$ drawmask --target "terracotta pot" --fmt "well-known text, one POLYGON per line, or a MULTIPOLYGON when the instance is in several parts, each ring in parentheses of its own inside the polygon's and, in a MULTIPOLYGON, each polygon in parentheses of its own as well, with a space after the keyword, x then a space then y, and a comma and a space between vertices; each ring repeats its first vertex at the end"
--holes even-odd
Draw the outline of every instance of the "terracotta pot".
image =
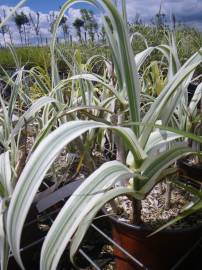
POLYGON ((118 248, 114 248, 115 261, 116 265, 116 270, 137 270, 141 269, 162 270, 167 270, 171 268, 196 242, 201 234, 201 226, 196 226, 191 228, 185 229, 165 230, 150 237, 146 237, 153 231, 143 226, 136 226, 124 223, 119 221, 115 218, 111 218, 113 240, 121 246, 144 265, 145 269, 139 266, 129 258, 121 252, 118 248))

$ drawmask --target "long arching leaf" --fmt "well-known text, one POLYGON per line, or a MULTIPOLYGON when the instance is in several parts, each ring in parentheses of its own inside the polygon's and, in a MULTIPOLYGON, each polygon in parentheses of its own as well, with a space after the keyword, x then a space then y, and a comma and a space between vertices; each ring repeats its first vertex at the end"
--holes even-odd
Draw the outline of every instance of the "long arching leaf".
POLYGON ((105 193, 105 192, 111 188, 113 184, 120 180, 129 179, 132 175, 126 166, 116 161, 111 161, 103 165, 85 180, 81 186, 75 191, 66 203, 58 215, 49 232, 45 240, 42 248, 41 257, 40 270, 51 270, 56 269, 60 258, 66 246, 69 242, 76 231, 81 222, 83 221, 90 211, 94 208, 105 193))
POLYGON ((19 265, 23 268, 23 266, 20 255, 20 242, 23 226, 31 204, 40 185, 46 173, 56 158, 58 153, 60 152, 65 145, 92 128, 109 128, 117 132, 124 140, 130 149, 136 157, 138 164, 146 158, 144 151, 140 147, 135 135, 130 129, 118 127, 111 127, 99 122, 89 121, 73 121, 62 125, 57 129, 46 137, 39 145, 31 156, 24 169, 17 183, 9 205, 7 223, 7 229, 8 237, 11 249, 19 265))
POLYGON ((11 194, 13 189, 11 181, 11 168, 9 156, 9 152, 7 152, 0 155, 0 188, 1 186, 0 194, 0 267, 2 270, 6 270, 7 268, 9 252, 9 248, 8 241, 6 235, 5 225, 6 215, 6 210, 5 201, 11 194))
MULTIPOLYGON (((130 116, 132 121, 136 122, 140 120, 140 93, 141 89, 136 66, 134 60, 132 48, 129 40, 128 35, 127 27, 124 22, 123 19, 111 1, 105 0, 101 1, 97 0, 87 0, 82 1, 76 0, 68 0, 62 7, 59 15, 54 26, 52 43, 51 44, 51 51, 52 55, 51 59, 52 63, 52 78, 54 82, 54 67, 56 64, 54 55, 56 39, 56 32, 59 26, 59 24, 66 10, 73 4, 78 3, 85 2, 96 6, 101 12, 104 19, 105 11, 109 17, 113 28, 112 32, 109 27, 106 30, 110 44, 112 48, 114 59, 121 72, 117 72, 118 76, 118 80, 124 88, 120 90, 127 92, 128 97, 130 116)), ((139 135, 139 127, 133 127, 136 135, 139 135)))
POLYGON ((16 135, 23 126, 24 126, 25 122, 29 122, 30 120, 36 112, 37 112, 43 107, 48 104, 52 103, 56 103, 59 101, 51 97, 45 96, 40 98, 39 98, 36 102, 32 104, 32 105, 19 119, 14 129, 13 130, 13 135, 16 135))
POLYGON ((175 146, 175 147, 155 156, 148 157, 142 165, 140 169, 141 171, 141 175, 147 180, 140 182, 140 188, 138 191, 138 193, 143 195, 143 197, 148 193, 161 178, 159 178, 162 172, 171 165, 179 159, 184 156, 190 155, 195 153, 192 149, 187 147, 181 146, 175 146))

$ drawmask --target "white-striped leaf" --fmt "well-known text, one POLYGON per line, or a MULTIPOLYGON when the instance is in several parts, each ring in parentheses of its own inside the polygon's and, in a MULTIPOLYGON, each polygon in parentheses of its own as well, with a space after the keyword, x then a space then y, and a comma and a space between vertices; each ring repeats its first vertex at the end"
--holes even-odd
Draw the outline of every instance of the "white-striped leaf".
POLYGON ((51 97, 46 96, 39 98, 36 102, 32 104, 30 108, 21 116, 16 125, 14 129, 13 130, 13 135, 16 135, 23 126, 24 126, 25 122, 29 122, 30 120, 34 115, 37 112, 43 107, 48 104, 52 103, 56 103, 59 101, 51 97))
POLYGON ((96 205, 99 200, 102 199, 107 189, 108 190, 118 181, 128 179, 133 176, 132 175, 128 168, 119 162, 115 161, 111 161, 103 165, 84 181, 81 185, 72 195, 61 210, 52 226, 44 242, 41 253, 41 257, 40 270, 51 270, 56 269, 60 258, 66 246, 69 242, 76 231, 81 222, 85 219, 88 214, 96 205))
MULTIPOLYGON (((168 122, 171 115, 171 108, 173 112, 173 108, 171 105, 168 109, 167 107, 167 112, 164 111, 167 103, 168 103, 171 99, 174 104, 176 101, 174 97, 178 98, 178 95, 176 95, 176 92, 181 89, 179 87, 182 83, 187 77, 202 61, 202 57, 200 53, 201 52, 197 53, 186 62, 180 69, 173 78, 165 87, 161 93, 158 97, 154 102, 149 110, 144 117, 142 122, 145 123, 151 123, 155 124, 155 122, 159 119, 161 119, 161 113, 165 114, 166 112, 168 116, 169 117, 165 120, 168 122), (190 65, 186 64, 190 62, 190 65)), ((149 138, 152 128, 151 128, 144 126, 141 131, 141 135, 140 142, 143 148, 146 144, 149 138)))
POLYGON ((13 190, 12 184, 11 181, 11 167, 9 155, 9 153, 8 151, 0 155, 0 182, 4 189, 4 192, 3 197, 7 197, 11 195, 13 190))
POLYGON ((161 178, 160 176, 163 171, 179 159, 184 156, 190 155, 195 153, 192 149, 187 147, 181 146, 175 146, 175 147, 160 154, 153 156, 147 158, 140 168, 141 174, 147 180, 140 182, 140 188, 138 191, 138 193, 143 195, 144 196, 148 193, 161 178))
POLYGON ((201 99, 202 101, 202 83, 200 83, 197 87, 195 91, 191 101, 189 105, 189 111, 191 115, 193 115, 197 107, 197 103, 198 104, 201 99))
MULTIPOLYGON (((122 91, 127 92, 129 105, 130 117, 133 122, 139 122, 140 118, 140 94, 141 88, 137 70, 134 59, 133 54, 132 48, 128 38, 128 34, 127 27, 124 22, 123 19, 111 1, 105 0, 101 1, 97 0, 87 0, 86 2, 90 4, 94 5, 101 11, 103 19, 105 23, 105 30, 107 34, 112 51, 113 57, 115 62, 115 66, 118 80, 120 84, 123 88, 122 91), (106 12, 107 13, 111 22, 113 27, 113 31, 112 32, 104 17, 106 12)), ((56 39, 56 32, 59 26, 61 20, 64 15, 65 11, 73 4, 83 2, 78 0, 68 0, 62 7, 59 14, 54 27, 53 34, 53 38, 51 44, 51 48, 52 58, 51 56, 52 66, 56 65, 55 64, 55 59, 54 55, 56 39)), ((135 134, 139 136, 139 127, 133 126, 135 134)), ((52 68, 52 78, 54 81, 54 72, 52 68)))
POLYGON ((40 185, 46 173, 55 159, 64 146, 85 132, 93 128, 109 128, 119 133, 129 148, 134 154, 139 162, 145 159, 146 155, 139 145, 134 133, 130 129, 118 127, 111 127, 99 122, 89 121, 73 121, 62 125, 57 129, 46 137, 39 145, 31 156, 18 180, 11 199, 8 211, 7 226, 8 237, 11 249, 18 263, 23 267, 20 255, 20 240, 23 226, 31 204, 40 185))
POLYGON ((154 51, 155 47, 150 47, 141 52, 137 54, 136 54, 135 58, 135 62, 137 66, 137 70, 139 71, 141 67, 144 63, 148 56, 150 56, 150 54, 154 51))
POLYGON ((6 235, 5 228, 5 223, 6 211, 5 209, 3 200, 0 200, 0 264, 1 270, 7 270, 8 261, 9 255, 9 246, 6 235))
POLYGON ((5 225, 6 213, 5 200, 12 194, 13 186, 12 188, 11 177, 11 168, 9 156, 9 152, 7 152, 0 155, 0 183, 1 187, 0 202, 0 266, 2 270, 6 270, 7 268, 9 252, 9 248, 8 241, 6 236, 5 225))

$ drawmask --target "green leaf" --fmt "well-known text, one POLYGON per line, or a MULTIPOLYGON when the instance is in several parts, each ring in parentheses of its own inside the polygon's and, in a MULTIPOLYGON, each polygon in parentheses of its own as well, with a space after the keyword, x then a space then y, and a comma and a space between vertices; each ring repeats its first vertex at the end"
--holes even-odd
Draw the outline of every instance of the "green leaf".
MULTIPOLYGON (((190 73, 192 73, 195 68, 200 64, 202 60, 202 55, 201 57, 200 52, 198 52, 188 60, 187 61, 179 70, 176 74, 168 83, 162 91, 161 93, 153 103, 151 107, 144 117, 142 122, 144 123, 142 124, 151 123, 155 124, 156 121, 161 119, 162 114, 166 115, 167 113, 167 119, 164 119, 164 124, 168 124, 168 122, 173 112, 173 108, 172 103, 176 105, 179 97, 179 91, 182 89, 178 86, 180 86, 190 73), (166 107, 167 103, 171 101, 170 106, 171 107, 166 107), (164 110, 167 108, 167 111, 164 110)), ((147 142, 149 137, 152 130, 153 129, 145 125, 141 130, 141 134, 140 141, 142 147, 144 148, 147 142)))
POLYGON ((145 159, 146 155, 139 145, 134 133, 130 129, 118 127, 111 127, 99 122, 89 121, 73 121, 62 125, 57 129, 46 137, 38 146, 30 158, 22 172, 21 176, 18 180, 11 199, 8 211, 7 226, 8 237, 11 249, 19 265, 23 268, 23 266, 20 255, 20 240, 23 226, 31 204, 40 185, 46 173, 64 146, 87 131, 93 128, 108 128, 113 130, 118 133, 124 140, 139 162, 145 159))
MULTIPOLYGON (((8 43, 7 45, 12 56, 12 58, 13 58, 17 69, 20 69, 20 62, 17 55, 16 51, 12 44, 10 44, 8 43)), ((9 78, 10 80, 10 77, 9 78)))
MULTIPOLYGON (((74 264, 74 257, 79 247, 88 228, 93 221, 93 219, 97 213, 103 206, 106 203, 110 201, 114 198, 123 195, 130 195, 131 197, 135 197, 135 195, 134 191, 130 188, 122 187, 118 187, 104 193, 103 193, 102 197, 97 199, 92 208, 89 212, 83 219, 80 223, 76 231, 70 244, 70 258, 73 264, 74 264)), ((66 214, 65 212, 64 215, 66 214)), ((53 231, 52 234, 53 236, 53 231)))
POLYGON ((146 48, 148 48, 148 44, 147 40, 144 36, 143 34, 142 36, 142 34, 138 32, 135 32, 131 35, 130 40, 131 45, 132 43, 134 38, 139 37, 144 41, 146 48))
POLYGON ((2 138, 3 136, 2 141, 3 139, 2 143, 5 144, 6 144, 9 139, 9 138, 11 131, 11 127, 10 120, 8 115, 8 111, 5 105, 4 101, 1 96, 0 94, 0 103, 2 108, 3 116, 3 122, 2 127, 3 125, 1 132, 2 138))
POLYGON ((181 135, 186 138, 192 139, 192 140, 197 142, 202 143, 202 136, 199 136, 189 132, 183 131, 185 130, 180 130, 176 128, 164 126, 162 125, 152 125, 148 124, 148 126, 152 126, 156 128, 158 128, 162 130, 166 130, 177 134, 181 135))
POLYGON ((13 188, 11 182, 11 167, 9 155, 9 153, 8 151, 0 155, 0 181, 1 185, 4 189, 4 197, 10 196, 12 194, 13 188))
POLYGON ((7 152, 0 155, 0 191, 1 195, 0 202, 0 265, 2 270, 6 270, 7 268, 9 252, 9 248, 8 241, 6 236, 5 223, 6 215, 5 200, 12 194, 13 186, 12 188, 11 177, 11 168, 9 156, 9 152, 7 152))
POLYGON ((146 180, 142 181, 141 182, 140 180, 138 193, 143 195, 144 196, 148 193, 161 178, 160 176, 163 171, 175 162, 182 157, 190 154, 194 154, 195 152, 190 148, 182 146, 175 146, 175 147, 163 152, 163 153, 153 156, 147 158, 140 168, 141 174, 142 176, 146 178, 146 180))
MULTIPOLYGON (((45 240, 42 248, 41 255, 40 270, 50 270, 56 269, 60 258, 66 246, 70 241, 75 232, 82 221, 86 221, 89 222, 88 217, 88 213, 94 209, 100 201, 105 196, 105 192, 111 188, 115 183, 121 180, 129 179, 132 175, 128 168, 119 162, 115 161, 111 161, 104 164, 85 180, 81 185, 72 195, 68 200, 58 215, 51 228, 45 240)), ((118 195, 118 189, 117 192, 118 195)))
POLYGON ((150 54, 154 51, 155 47, 150 47, 141 52, 137 54, 136 54, 135 58, 135 62, 137 66, 137 70, 139 70, 144 63, 148 56, 150 56, 150 54))
POLYGON ((45 96, 40 98, 36 101, 36 102, 32 104, 30 108, 20 117, 14 129, 13 130, 13 135, 16 135, 23 126, 24 126, 25 122, 29 122, 36 112, 37 112, 43 107, 48 104, 52 103, 56 103, 58 102, 57 100, 47 96, 45 96))
POLYGON ((4 203, 1 199, 0 204, 0 264, 1 270, 7 270, 9 255, 9 247, 6 235, 5 226, 5 221, 6 213, 4 207, 4 203))
POLYGON ((197 105, 200 101, 201 99, 202 101, 202 83, 200 83, 197 87, 195 91, 193 96, 189 105, 189 111, 191 115, 193 115, 197 107, 197 105))
MULTIPOLYGON (((140 118, 140 94, 141 88, 137 70, 134 60, 133 52, 131 45, 129 41, 127 27, 124 22, 121 16, 118 12, 114 5, 110 1, 106 0, 101 1, 95 0, 80 1, 78 0, 68 0, 62 7, 59 14, 54 27, 53 34, 53 38, 51 44, 51 50, 52 58, 51 56, 52 66, 55 66, 55 59, 54 55, 56 39, 56 32, 67 8, 76 3, 86 2, 90 4, 95 5, 101 12, 104 19, 105 12, 107 13, 112 24, 113 32, 108 28, 106 26, 106 20, 105 22, 105 26, 109 41, 112 48, 113 54, 114 59, 116 64, 115 67, 120 67, 117 71, 118 80, 123 88, 120 90, 126 92, 128 96, 129 108, 131 120, 135 122, 139 122, 140 118)), ((133 127, 135 132, 138 137, 139 134, 139 127, 133 127)), ((52 78, 54 82, 54 68, 52 68, 52 78)))
POLYGON ((121 103, 126 104, 126 101, 121 97, 120 93, 115 90, 112 86, 108 84, 99 76, 95 74, 93 74, 87 73, 89 74, 85 74, 75 75, 65 80, 61 80, 52 91, 52 95, 57 92, 57 91, 61 89, 70 81, 83 79, 89 81, 91 81, 99 83, 111 91, 117 98, 121 103))
POLYGON ((183 137, 183 135, 180 135, 173 132, 162 130, 157 129, 151 133, 144 150, 148 153, 154 151, 152 150, 159 149, 160 151, 160 147, 165 146, 169 143, 175 141, 175 140, 183 137))
POLYGON ((22 87, 22 80, 23 82, 22 78, 23 78, 24 67, 22 68, 16 72, 16 78, 14 82, 13 83, 12 87, 11 96, 9 102, 8 111, 8 115, 11 121, 12 117, 13 111, 16 105, 16 101, 18 94, 19 94, 22 87))

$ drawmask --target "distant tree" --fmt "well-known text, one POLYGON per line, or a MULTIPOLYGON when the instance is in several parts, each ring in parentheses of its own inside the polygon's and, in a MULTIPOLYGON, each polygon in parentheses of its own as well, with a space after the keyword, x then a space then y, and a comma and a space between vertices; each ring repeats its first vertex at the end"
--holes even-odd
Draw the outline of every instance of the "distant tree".
POLYGON ((81 29, 84 25, 84 21, 78 18, 76 18, 73 24, 73 25, 75 28, 77 32, 77 35, 80 41, 81 42, 82 42, 81 33, 81 29))
POLYGON ((13 39, 11 31, 9 26, 7 26, 8 28, 8 32, 10 40, 10 43, 13 44, 13 39))
MULTIPOLYGON (((64 40, 66 41, 69 36, 69 28, 67 24, 67 17, 65 16, 63 16, 59 24, 60 28, 61 27, 63 31, 64 40)), ((53 32, 54 25, 56 21, 58 16, 54 13, 56 12, 53 12, 49 14, 47 18, 49 23, 50 27, 49 29, 50 33, 54 33, 53 32)), ((58 40, 59 40, 58 36, 57 39, 58 40)))
POLYGON ((95 37, 95 33, 97 33, 98 28, 98 24, 95 18, 93 11, 89 11, 90 18, 89 19, 88 27, 89 31, 89 35, 91 39, 92 42, 94 42, 95 37))
MULTIPOLYGON (((94 12, 92 10, 82 9, 80 10, 82 18, 82 19, 84 22, 84 28, 85 30, 88 34, 91 39, 92 43, 94 41, 95 37, 95 33, 96 33, 98 29, 98 25, 96 19, 95 21, 94 12)), ((85 36, 86 38, 86 35, 85 36)))
MULTIPOLYGON (((8 34, 10 39, 10 43, 13 44, 12 34, 10 29, 9 25, 6 25, 6 30, 8 34)), ((6 17, 6 11, 7 10, 3 9, 3 14, 4 20, 6 17)))
POLYGON ((61 26, 63 31, 64 40, 66 41, 67 40, 69 36, 69 31, 68 33, 69 28, 67 24, 67 17, 63 16, 60 22, 59 26, 61 26))
MULTIPOLYGON (((106 41, 106 32, 104 26, 103 27, 102 25, 100 34, 102 38, 103 43, 104 42, 106 41)), ((107 16, 105 16, 106 23, 107 23, 112 32, 113 32, 113 28, 110 18, 107 16)))
POLYGON ((87 24, 89 15, 88 17, 88 11, 85 9, 80 9, 81 14, 83 22, 84 22, 84 26, 83 24, 84 28, 84 32, 85 30, 84 34, 85 38, 85 42, 87 42, 87 35, 88 27, 87 24))
POLYGON ((40 14, 38 11, 36 14, 36 22, 34 19, 32 14, 30 12, 29 15, 30 22, 34 31, 36 35, 38 45, 39 45, 41 41, 42 44, 42 38, 40 32, 40 14))
POLYGON ((47 17, 47 18, 49 25, 49 29, 50 33, 53 33, 53 29, 55 21, 57 18, 57 17, 54 11, 52 13, 51 11, 47 17))
POLYGON ((176 27, 176 17, 174 13, 172 15, 172 20, 173 28, 175 31, 176 27))
POLYGON ((102 25, 100 34, 101 36, 102 42, 105 42, 106 40, 106 32, 104 26, 103 27, 102 25))
MULTIPOLYGON (((57 17, 54 11, 52 12, 50 12, 47 16, 47 20, 49 24, 49 31, 52 35, 53 32, 54 24, 57 17)), ((48 37, 46 37, 45 39, 46 41, 47 46, 48 44, 48 37)))
MULTIPOLYGON (((6 41, 5 36, 8 31, 7 25, 3 25, 0 29, 0 33, 2 34, 4 42, 5 47, 6 45, 6 41)), ((0 16, 0 24, 2 22, 2 18, 0 16)))
POLYGON ((163 28, 165 25, 166 20, 166 16, 162 11, 162 9, 163 1, 161 0, 159 11, 155 16, 156 27, 157 26, 159 28, 163 28))
POLYGON ((165 22, 166 16, 164 13, 157 13, 155 19, 156 17, 156 24, 158 28, 161 28, 165 26, 165 22))
POLYGON ((141 16, 138 12, 135 16, 134 23, 136 25, 142 25, 143 24, 142 21, 141 16))
POLYGON ((23 24, 21 16, 18 14, 16 14, 14 18, 15 23, 18 30, 20 36, 21 44, 23 44, 22 35, 23 29, 22 31, 22 26, 23 24))
POLYGON ((14 17, 14 20, 18 30, 19 34, 20 34, 21 44, 23 44, 22 35, 23 31, 24 32, 24 36, 25 44, 27 43, 26 30, 25 26, 29 23, 29 19, 28 19, 27 15, 22 12, 19 14, 16 13, 14 17))

